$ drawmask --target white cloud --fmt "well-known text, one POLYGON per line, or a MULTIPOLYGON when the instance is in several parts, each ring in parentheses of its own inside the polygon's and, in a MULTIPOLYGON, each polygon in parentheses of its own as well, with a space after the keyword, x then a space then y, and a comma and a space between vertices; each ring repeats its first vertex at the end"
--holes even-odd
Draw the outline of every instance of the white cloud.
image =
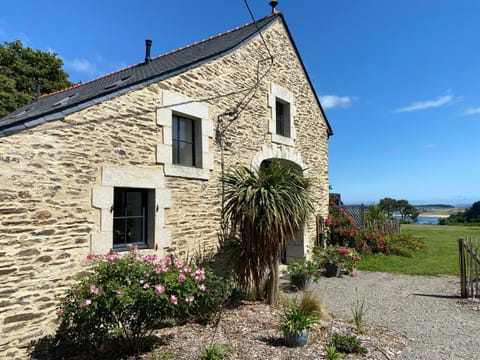
POLYGON ((407 106, 393 110, 396 112, 408 112, 438 107, 451 103, 454 99, 453 95, 449 94, 449 95, 442 96, 435 98, 437 99, 415 102, 414 102, 407 106))
POLYGON ((77 58, 78 59, 68 60, 64 60, 65 65, 67 68, 72 70, 76 72, 83 73, 89 75, 95 75, 97 72, 96 65, 85 59, 81 59, 77 58))
POLYGON ((338 107, 344 107, 342 108, 348 107, 352 104, 353 100, 356 100, 356 98, 347 96, 327 95, 322 95, 324 96, 319 96, 320 102, 325 109, 333 108, 338 107))
POLYGON ((468 108, 466 111, 465 109, 464 115, 475 115, 480 114, 480 107, 476 107, 478 108, 468 108))

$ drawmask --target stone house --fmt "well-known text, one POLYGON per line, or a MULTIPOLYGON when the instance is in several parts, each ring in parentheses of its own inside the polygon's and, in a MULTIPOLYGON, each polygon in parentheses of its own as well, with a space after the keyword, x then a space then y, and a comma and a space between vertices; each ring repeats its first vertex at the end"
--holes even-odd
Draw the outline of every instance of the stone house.
MULTIPOLYGON (((230 169, 239 164, 258 167, 265 161, 276 159, 302 170, 305 176, 313 177, 317 214, 325 216, 328 211, 328 139, 332 132, 282 14, 275 12, 261 20, 172 52, 151 59, 148 40, 145 61, 99 78, 43 97, 0 120, 0 353, 9 358, 23 358, 29 341, 54 333, 56 327, 55 294, 62 293, 76 274, 85 269, 87 254, 124 251, 130 243, 161 256, 176 254, 184 257, 216 250, 220 221, 222 189, 219 179, 223 169, 230 169)), ((287 245, 286 258, 303 255, 314 242, 316 236, 315 217, 311 218, 300 235, 287 245)))

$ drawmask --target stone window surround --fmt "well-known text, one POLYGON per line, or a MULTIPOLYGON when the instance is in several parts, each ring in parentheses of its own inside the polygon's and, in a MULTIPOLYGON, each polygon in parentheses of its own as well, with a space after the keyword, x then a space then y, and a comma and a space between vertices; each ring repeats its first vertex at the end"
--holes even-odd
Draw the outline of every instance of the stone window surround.
POLYGON ((171 191, 164 188, 164 175, 162 171, 158 169, 135 167, 113 166, 103 166, 101 170, 101 181, 100 185, 94 185, 92 189, 92 206, 96 208, 100 209, 100 231, 91 234, 91 241, 90 252, 96 254, 104 254, 109 252, 113 247, 113 215, 114 187, 150 189, 154 191, 155 212, 154 215, 153 236, 149 244, 149 248, 159 252, 170 245, 170 231, 164 227, 165 221, 165 209, 171 207, 171 191))
POLYGON ((213 125, 213 121, 209 119, 209 112, 208 105, 203 103, 194 101, 179 94, 164 90, 162 94, 163 106, 158 108, 156 113, 158 125, 163 127, 163 144, 157 144, 156 155, 156 162, 164 165, 164 172, 165 176, 173 176, 205 180, 209 180, 210 170, 213 170, 213 154, 209 150, 209 140, 214 136, 213 125), (201 141, 201 146, 199 146, 196 155, 197 158, 201 159, 201 167, 191 167, 172 164, 172 114, 174 113, 195 119, 195 121, 201 121, 201 134, 195 139, 201 141))
POLYGON ((289 90, 278 85, 274 83, 271 83, 270 92, 268 95, 268 105, 270 109, 270 116, 268 124, 268 131, 271 135, 271 142, 289 146, 294 146, 294 142, 296 137, 296 133, 294 125, 295 110, 296 110, 294 102, 294 94, 289 90), (288 104, 290 109, 289 130, 286 134, 290 134, 290 137, 283 136, 276 133, 276 104, 277 100, 288 104))

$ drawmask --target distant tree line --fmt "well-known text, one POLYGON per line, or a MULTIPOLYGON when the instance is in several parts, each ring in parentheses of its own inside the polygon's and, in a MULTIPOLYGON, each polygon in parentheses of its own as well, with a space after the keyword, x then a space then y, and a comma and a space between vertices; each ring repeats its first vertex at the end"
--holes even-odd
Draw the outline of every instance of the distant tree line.
POLYGON ((417 208, 409 203, 407 200, 398 200, 391 198, 383 198, 376 204, 369 207, 366 214, 367 220, 381 220, 387 218, 393 218, 394 213, 398 213, 401 217, 401 222, 415 222, 419 216, 419 212, 417 208))
POLYGON ((480 224, 480 201, 477 201, 469 208, 463 211, 458 212, 451 214, 448 218, 439 220, 439 224, 443 225, 464 223, 471 224, 480 224))

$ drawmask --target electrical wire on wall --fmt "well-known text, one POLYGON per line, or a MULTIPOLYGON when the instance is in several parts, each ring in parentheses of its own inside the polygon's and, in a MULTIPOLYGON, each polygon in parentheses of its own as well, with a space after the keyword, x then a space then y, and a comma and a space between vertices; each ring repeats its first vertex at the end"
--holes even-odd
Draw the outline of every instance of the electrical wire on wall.
MULTIPOLYGON (((273 66, 273 57, 253 14, 247 0, 243 1, 254 24, 268 55, 268 57, 258 60, 256 68, 256 75, 254 85, 247 89, 243 97, 237 103, 234 107, 217 116, 217 125, 215 138, 220 150, 221 175, 223 179, 225 172, 225 162, 224 157, 225 147, 231 145, 227 138, 226 132, 230 127, 240 116, 254 98, 260 86, 261 82, 268 74, 271 70, 273 66), (266 70, 261 74, 262 65, 266 63, 268 64, 266 70)), ((222 214, 224 209, 225 195, 225 185, 223 181, 221 183, 221 208, 222 214)), ((222 235, 224 235, 228 225, 221 220, 221 227, 222 235)))

